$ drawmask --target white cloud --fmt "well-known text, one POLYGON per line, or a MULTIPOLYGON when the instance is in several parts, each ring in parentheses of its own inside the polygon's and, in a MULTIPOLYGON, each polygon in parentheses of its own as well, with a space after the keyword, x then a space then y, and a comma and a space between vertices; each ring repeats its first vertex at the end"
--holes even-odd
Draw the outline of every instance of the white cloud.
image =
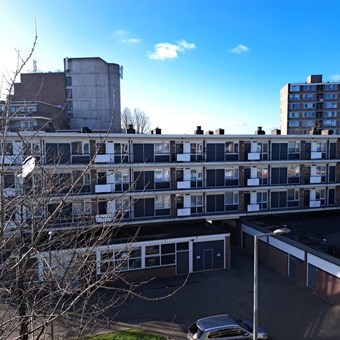
POLYGON ((156 44, 154 48, 154 52, 150 52, 148 55, 149 59, 156 60, 160 60, 173 59, 178 57, 178 53, 180 52, 184 52, 188 50, 195 49, 196 47, 194 43, 189 43, 184 40, 180 40, 177 44, 172 44, 167 42, 165 43, 160 43, 156 44))
POLYGON ((235 54, 240 54, 249 52, 249 48, 247 46, 240 44, 231 49, 231 52, 235 54))
POLYGON ((330 78, 332 81, 336 81, 339 82, 340 80, 340 74, 333 74, 335 75, 331 75, 330 78))
POLYGON ((121 29, 119 29, 115 31, 114 34, 116 36, 121 36, 119 37, 124 36, 125 36, 129 34, 129 32, 125 30, 121 29))
POLYGON ((127 39, 122 39, 121 42, 123 43, 136 44, 141 42, 141 39, 137 38, 131 38, 127 39))
POLYGON ((119 38, 119 42, 123 43, 132 44, 136 44, 141 42, 141 38, 131 37, 132 33, 126 30, 121 29, 117 29, 113 34, 117 37, 119 38))

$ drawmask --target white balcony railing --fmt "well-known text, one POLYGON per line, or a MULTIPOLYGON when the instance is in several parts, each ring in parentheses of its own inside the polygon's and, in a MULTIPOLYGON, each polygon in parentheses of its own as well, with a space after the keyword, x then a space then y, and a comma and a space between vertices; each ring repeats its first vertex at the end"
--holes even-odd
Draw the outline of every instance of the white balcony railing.
POLYGON ((258 152, 250 152, 252 153, 248 153, 248 160, 260 160, 260 153, 258 152))
POLYGON ((259 186, 259 178, 251 178, 247 180, 247 186, 259 186))
POLYGON ((186 154, 177 154, 177 161, 188 162, 190 161, 190 154, 188 153, 186 154))
POLYGON ((177 184, 177 189, 187 189, 191 187, 191 182, 189 181, 178 181, 177 184))
POLYGON ((177 216, 190 216, 191 209, 189 208, 180 208, 182 209, 177 209, 177 216))
POLYGON ((248 212, 252 212, 259 211, 259 204, 250 204, 247 206, 247 210, 248 212))
POLYGON ((111 154, 97 154, 95 157, 95 158, 94 162, 97 163, 114 163, 114 156, 111 154))
POLYGON ((95 187, 95 192, 98 193, 105 193, 114 192, 114 185, 110 184, 96 184, 95 187))

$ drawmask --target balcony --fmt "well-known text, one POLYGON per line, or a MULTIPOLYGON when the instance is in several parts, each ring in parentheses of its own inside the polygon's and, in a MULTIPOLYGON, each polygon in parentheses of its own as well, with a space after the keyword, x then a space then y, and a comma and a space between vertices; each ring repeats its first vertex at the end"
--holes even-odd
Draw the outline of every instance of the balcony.
POLYGON ((248 160, 260 160, 260 153, 258 152, 252 152, 248 153, 248 160))
POLYGON ((311 176, 310 179, 310 184, 318 184, 322 182, 322 177, 318 176, 311 176))
POLYGON ((247 179, 247 186, 259 186, 259 178, 249 178, 251 179, 247 179))
POLYGON ((322 152, 320 152, 312 151, 311 154, 311 159, 322 159, 322 152))
POLYGON ((190 213, 191 209, 189 208, 180 208, 182 209, 177 209, 177 216, 181 216, 179 217, 186 216, 190 216, 190 213))
POLYGON ((97 163, 114 163, 114 156, 110 154, 99 154, 95 156, 95 158, 94 162, 97 163))
POLYGON ((247 207, 247 211, 250 212, 254 212, 259 211, 259 204, 249 204, 247 207))
POLYGON ((313 200, 315 201, 310 201, 309 207, 314 208, 320 207, 321 205, 321 201, 313 200))
POLYGON ((191 186, 191 181, 178 181, 177 184, 177 189, 189 189, 191 186))
POLYGON ((110 184, 96 184, 95 187, 95 192, 98 193, 107 193, 114 192, 114 185, 110 184))
POLYGON ((188 153, 186 154, 177 154, 177 156, 176 160, 180 162, 190 162, 190 154, 188 153))
POLYGON ((96 215, 96 223, 106 223, 111 222, 115 219, 114 218, 111 214, 103 214, 99 215, 96 215))

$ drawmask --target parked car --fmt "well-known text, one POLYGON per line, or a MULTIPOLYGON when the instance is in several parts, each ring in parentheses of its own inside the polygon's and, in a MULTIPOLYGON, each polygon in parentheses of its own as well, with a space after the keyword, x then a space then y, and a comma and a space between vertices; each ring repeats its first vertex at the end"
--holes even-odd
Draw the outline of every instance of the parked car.
MULTIPOLYGON (((202 318, 198 320, 189 328, 187 336, 187 340, 199 340, 218 339, 222 340, 245 339, 253 339, 253 324, 252 320, 240 320, 233 317, 227 314, 218 315, 202 318)), ((258 328, 258 339, 269 339, 268 333, 263 327, 259 325, 258 328)))

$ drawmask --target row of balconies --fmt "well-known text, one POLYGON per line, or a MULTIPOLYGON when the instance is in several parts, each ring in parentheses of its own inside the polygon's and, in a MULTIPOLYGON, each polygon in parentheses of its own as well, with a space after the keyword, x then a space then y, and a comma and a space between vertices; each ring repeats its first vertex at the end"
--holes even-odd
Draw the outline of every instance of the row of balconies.
MULTIPOLYGON (((68 216, 61 215, 52 223, 57 224, 62 223, 67 224, 79 222, 86 223, 105 223, 116 222, 120 220, 129 221, 140 221, 162 219, 168 220, 180 218, 191 218, 215 216, 220 216, 225 218, 227 214, 243 214, 265 212, 274 212, 272 213, 286 212, 290 210, 296 210, 320 208, 324 209, 329 208, 335 208, 340 206, 340 199, 332 200, 325 198, 321 198, 311 197, 307 199, 299 199, 291 201, 280 202, 280 206, 269 201, 260 202, 256 202, 256 192, 250 193, 250 202, 247 203, 244 199, 233 204, 224 204, 223 208, 216 211, 209 210, 206 204, 194 207, 188 206, 176 207, 176 202, 174 207, 170 207, 166 209, 162 209, 158 214, 156 209, 151 213, 146 216, 136 216, 134 209, 132 204, 128 209, 114 211, 98 212, 94 215, 82 216, 81 217, 70 214, 68 216)), ((308 193, 305 189, 304 194, 308 193)))

